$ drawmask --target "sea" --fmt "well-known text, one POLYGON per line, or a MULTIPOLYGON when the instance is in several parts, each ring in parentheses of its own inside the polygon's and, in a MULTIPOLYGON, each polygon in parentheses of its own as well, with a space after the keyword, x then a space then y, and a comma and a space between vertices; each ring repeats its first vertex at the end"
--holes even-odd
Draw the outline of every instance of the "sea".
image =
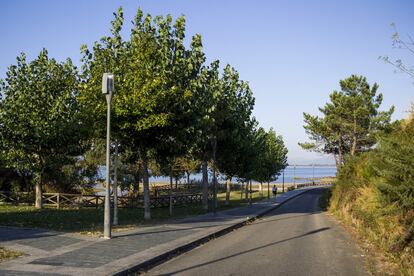
MULTIPOLYGON (((336 176, 337 171, 335 166, 328 166, 324 165, 320 166, 304 165, 297 165, 295 166, 288 166, 282 171, 276 180, 270 183, 293 183, 297 184, 313 182, 312 181, 313 178, 316 183, 318 179, 324 177, 332 177, 336 176)), ((169 183, 169 177, 150 177, 150 183, 169 183)), ((190 176, 190 182, 200 182, 202 178, 201 172, 190 176)), ((105 177, 105 173, 106 171, 104 165, 99 170, 100 175, 101 179, 105 177)), ((99 183, 97 186, 98 194, 104 195, 104 189, 99 183)), ((184 178, 178 179, 178 183, 182 184, 187 183, 187 177, 182 177, 184 178)), ((224 175, 219 175, 218 179, 219 183, 224 183, 225 179, 224 175)), ((209 183, 211 183, 213 178, 212 171, 209 170, 208 177, 209 175, 209 183)), ((238 179, 233 178, 232 181, 234 183, 238 181, 238 179)))
MULTIPOLYGON (((313 165, 298 165, 294 166, 287 166, 280 174, 276 180, 271 183, 282 183, 283 181, 286 183, 295 183, 299 184, 302 183, 311 182, 314 178, 316 182, 316 180, 323 177, 335 177, 337 171, 334 165, 326 166, 328 165, 311 166, 313 165)), ((151 177, 149 182, 166 183, 170 182, 168 177, 151 177)), ((201 173, 200 173, 190 175, 190 181, 201 181, 202 177, 201 173)), ((223 181, 226 179, 222 174, 218 176, 219 181, 223 181)), ((179 179, 179 183, 186 183, 187 179, 185 178, 179 179)), ((209 171, 209 182, 212 178, 212 173, 213 172, 209 171)))
POLYGON ((336 166, 289 166, 282 171, 275 183, 282 183, 283 181, 286 183, 303 183, 312 181, 313 179, 317 180, 318 178, 327 177, 335 177, 337 172, 336 166))

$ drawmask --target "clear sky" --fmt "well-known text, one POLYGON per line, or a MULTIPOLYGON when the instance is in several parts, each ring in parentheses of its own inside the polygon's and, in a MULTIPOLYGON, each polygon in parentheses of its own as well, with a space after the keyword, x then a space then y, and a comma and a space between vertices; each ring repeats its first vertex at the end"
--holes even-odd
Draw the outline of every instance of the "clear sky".
POLYGON ((241 78, 250 82, 256 101, 254 114, 262 126, 267 129, 273 127, 277 133, 282 135, 289 150, 289 163, 332 163, 331 159, 318 154, 306 152, 300 149, 297 143, 308 139, 303 129, 303 112, 318 114, 318 107, 326 103, 331 92, 339 87, 338 81, 352 74, 361 74, 367 77, 370 83, 377 82, 384 97, 383 107, 388 108, 394 104, 396 108, 394 119, 405 117, 414 97, 414 83, 407 75, 395 73, 391 66, 378 59, 382 55, 403 59, 414 66, 414 55, 392 48, 391 36, 394 31, 390 25, 393 21, 403 36, 407 34, 414 35, 414 1, 383 0, 363 1, 313 1, 276 0, 272 1, 212 0, 205 1, 183 0, 112 1, 96 0, 49 0, 15 0, 0 2, 0 78, 4 77, 8 66, 14 63, 17 55, 24 50, 30 60, 44 47, 48 49, 50 55, 61 61, 69 57, 79 65, 81 43, 89 45, 108 33, 110 21, 119 6, 124 6, 126 33, 130 30, 132 20, 138 7, 153 15, 185 15, 187 20, 187 38, 198 32, 203 36, 205 52, 209 60, 218 59, 224 64, 229 63, 239 71, 241 78))

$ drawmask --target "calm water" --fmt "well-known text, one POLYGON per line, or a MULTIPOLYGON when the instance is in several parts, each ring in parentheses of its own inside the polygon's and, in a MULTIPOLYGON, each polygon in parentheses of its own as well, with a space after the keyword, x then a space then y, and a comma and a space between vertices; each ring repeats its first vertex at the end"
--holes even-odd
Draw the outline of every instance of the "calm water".
MULTIPOLYGON (((294 182, 300 183, 312 181, 312 177, 317 178, 329 176, 336 176, 336 167, 324 167, 326 166, 321 167, 301 166, 288 166, 284 172, 284 181, 289 183, 294 182)), ((275 182, 280 184, 283 180, 283 175, 282 173, 275 182)))
MULTIPOLYGON (((284 171, 284 179, 285 183, 291 183, 295 182, 298 183, 302 183, 312 181, 313 176, 316 179, 321 177, 332 176, 336 175, 336 166, 331 167, 323 166, 317 167, 316 165, 314 168, 311 166, 288 166, 284 171)), ((149 182, 164 182, 168 183, 170 178, 166 177, 151 177, 149 182)), ((190 175, 190 179, 198 181, 202 179, 201 173, 198 174, 190 175)), ((282 183, 283 179, 283 174, 281 171, 281 174, 275 182, 276 183, 282 183)), ((180 180, 181 183, 186 183, 186 178, 180 180)), ((212 175, 209 171, 209 179, 212 179, 212 175)), ((224 180, 223 177, 219 177, 219 180, 224 180)))

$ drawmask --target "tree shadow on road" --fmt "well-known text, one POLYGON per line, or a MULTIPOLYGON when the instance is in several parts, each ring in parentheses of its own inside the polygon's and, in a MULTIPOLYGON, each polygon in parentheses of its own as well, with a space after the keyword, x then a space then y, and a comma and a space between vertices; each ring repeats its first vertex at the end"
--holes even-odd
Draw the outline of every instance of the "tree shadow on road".
POLYGON ((161 275, 172 275, 200 267, 208 265, 228 259, 236 257, 240 255, 246 254, 249 253, 269 247, 282 243, 292 240, 315 234, 332 229, 329 227, 323 227, 306 233, 298 236, 296 236, 278 241, 265 245, 257 247, 244 251, 230 255, 226 257, 217 259, 199 264, 182 269, 161 275))

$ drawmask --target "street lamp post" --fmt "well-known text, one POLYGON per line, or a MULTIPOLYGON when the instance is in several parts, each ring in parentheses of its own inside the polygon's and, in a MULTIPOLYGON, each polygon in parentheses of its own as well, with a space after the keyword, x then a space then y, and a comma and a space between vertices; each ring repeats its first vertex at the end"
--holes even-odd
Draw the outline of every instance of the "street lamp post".
POLYGON ((315 165, 314 164, 312 165, 313 171, 312 183, 314 186, 315 182, 315 165))
POLYGON ((296 169, 296 165, 294 165, 294 173, 293 174, 294 186, 295 190, 297 188, 296 183, 296 177, 295 173, 296 169))
POLYGON ((102 92, 105 96, 107 101, 107 133, 106 156, 106 191, 105 195, 104 218, 104 239, 111 239, 111 226, 110 203, 110 126, 111 106, 112 96, 114 92, 114 78, 113 74, 109 73, 104 73, 102 81, 102 92))
POLYGON ((114 205, 113 212, 114 210, 113 219, 113 225, 118 225, 118 182, 117 178, 118 160, 118 141, 116 141, 115 143, 115 147, 114 166, 114 178, 113 189, 114 205))

